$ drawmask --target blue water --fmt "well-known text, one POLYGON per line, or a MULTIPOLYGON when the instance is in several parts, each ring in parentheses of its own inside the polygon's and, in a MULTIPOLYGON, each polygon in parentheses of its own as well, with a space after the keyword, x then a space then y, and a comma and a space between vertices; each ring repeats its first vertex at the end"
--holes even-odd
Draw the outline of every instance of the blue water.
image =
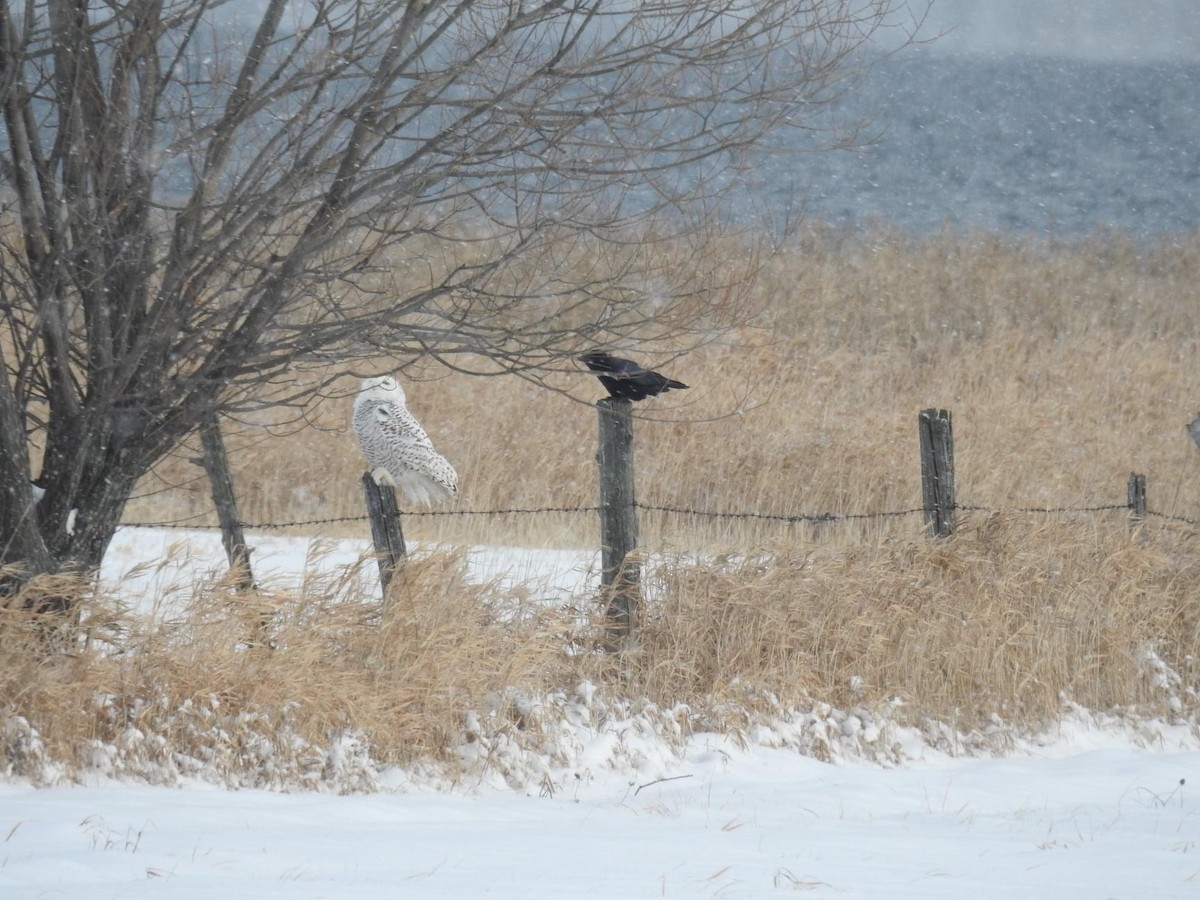
POLYGON ((1071 237, 1099 231, 1119 231, 1139 240, 1200 229, 1200 64, 1176 62, 1145 63, 1093 62, 1026 57, 951 56, 920 50, 901 54, 877 66, 860 89, 836 110, 844 120, 875 112, 879 141, 861 150, 774 156, 754 170, 754 188, 761 193, 794 178, 809 217, 840 225, 859 226, 876 219, 924 234, 944 227, 1071 237))

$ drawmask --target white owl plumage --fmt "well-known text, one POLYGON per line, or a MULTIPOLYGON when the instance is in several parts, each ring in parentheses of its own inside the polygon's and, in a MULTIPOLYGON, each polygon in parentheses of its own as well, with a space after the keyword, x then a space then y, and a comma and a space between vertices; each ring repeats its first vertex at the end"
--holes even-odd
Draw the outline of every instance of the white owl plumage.
POLYGON ((458 475, 449 462, 436 451, 428 435, 407 408, 405 393, 392 375, 363 379, 354 405, 353 426, 360 445, 372 470, 371 475, 377 484, 401 488, 414 503, 431 504, 433 500, 457 495, 458 475))

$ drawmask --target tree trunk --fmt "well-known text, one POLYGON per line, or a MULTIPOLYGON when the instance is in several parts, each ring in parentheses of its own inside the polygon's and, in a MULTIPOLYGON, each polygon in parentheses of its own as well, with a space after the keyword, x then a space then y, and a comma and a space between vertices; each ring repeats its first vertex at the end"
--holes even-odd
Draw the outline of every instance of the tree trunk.
MULTIPOLYGON (((267 0, 234 21, 203 4, 49 2, 0 5, 0 132, 9 227, 0 230, 0 565, 18 563, 5 591, 37 574, 97 569, 136 480, 209 416, 274 405, 300 408, 319 387, 284 377, 304 367, 370 355, 412 362, 487 358, 510 372, 548 383, 580 346, 626 336, 645 313, 645 286, 673 273, 656 293, 654 338, 678 353, 709 338, 694 326, 719 294, 724 327, 731 329, 753 312, 751 279, 761 264, 757 251, 740 262, 694 252, 721 194, 736 200, 736 175, 775 132, 802 130, 858 72, 858 51, 891 20, 892 1, 760 0, 731 28, 722 2, 697 1, 685 26, 675 0, 650 0, 621 7, 622 26, 614 31, 604 3, 525 5, 352 0, 337 14, 294 18, 286 0, 267 0), (416 279, 399 277, 380 294, 377 276, 400 259, 423 259, 432 245, 451 253, 416 279), (39 457, 46 494, 35 505, 29 482, 39 457)), ((854 139, 853 123, 830 143, 854 139)))

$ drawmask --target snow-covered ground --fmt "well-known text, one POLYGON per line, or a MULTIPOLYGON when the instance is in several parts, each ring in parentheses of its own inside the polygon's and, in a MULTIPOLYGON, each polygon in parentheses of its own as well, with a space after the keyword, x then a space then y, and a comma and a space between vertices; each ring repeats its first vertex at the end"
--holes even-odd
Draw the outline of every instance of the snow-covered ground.
MULTIPOLYGON (((1021 742, 1007 758, 951 758, 914 740, 905 766, 887 768, 843 755, 832 765, 797 752, 709 734, 692 735, 680 748, 655 745, 653 736, 614 716, 591 733, 585 720, 571 733, 578 746, 568 766, 552 766, 520 788, 490 776, 448 790, 432 786, 410 772, 383 772, 373 794, 230 792, 197 782, 167 789, 97 778, 86 786, 35 788, 20 782, 0 783, 0 898, 179 898, 612 897, 762 897, 803 895, 893 898, 1200 898, 1200 743, 1189 729, 1145 722, 1138 729, 1076 711, 1051 735, 1021 742)), ((480 577, 539 575, 535 595, 565 594, 588 584, 593 566, 587 554, 479 550, 470 559, 480 577)), ((129 530, 114 546, 104 577, 116 580, 143 559, 158 560, 182 536, 129 530)), ((260 579, 273 558, 279 578, 310 555, 306 541, 257 541, 260 579)), ((220 568, 220 545, 214 536, 189 536, 174 575, 185 578, 200 563, 220 568)), ((127 586, 143 602, 170 593, 165 566, 127 586)), ((322 565, 352 561, 360 550, 353 542, 339 542, 321 553, 322 565)))
MULTIPOLYGON (((219 576, 228 567, 219 532, 129 527, 119 529, 102 564, 101 581, 110 590, 118 589, 133 602, 149 606, 168 598, 188 596, 195 580, 219 576)), ((469 549, 467 559, 470 575, 480 582, 495 581, 503 590, 519 585, 532 595, 549 599, 581 593, 598 584, 599 551, 561 550, 481 546, 469 549)), ((252 534, 246 538, 252 552, 252 567, 257 580, 271 585, 294 587, 305 575, 357 564, 370 550, 368 543, 349 539, 329 540, 287 536, 252 534)), ((370 566, 363 573, 372 580, 364 588, 379 591, 370 566)), ((420 543, 410 543, 411 552, 421 552, 420 543)))
POLYGON ((612 772, 570 778, 555 791, 488 789, 447 794, 420 787, 369 795, 281 794, 190 786, 178 789, 125 785, 43 789, 0 784, 0 898, 180 898, 565 898, 840 896, 882 898, 1192 898, 1200 896, 1200 752, 1139 752, 1120 740, 1074 732, 1045 752, 1002 759, 938 760, 895 770, 855 762, 833 766, 786 751, 758 748, 743 751, 714 736, 696 736, 670 781, 649 783, 612 772))

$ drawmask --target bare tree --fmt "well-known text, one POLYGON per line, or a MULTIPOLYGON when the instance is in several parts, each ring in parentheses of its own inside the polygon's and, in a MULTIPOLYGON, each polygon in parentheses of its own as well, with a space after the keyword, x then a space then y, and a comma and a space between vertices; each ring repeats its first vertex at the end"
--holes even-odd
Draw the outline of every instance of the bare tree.
MULTIPOLYGON (((137 479, 203 422, 249 397, 267 395, 298 367, 373 353, 534 372, 587 343, 678 334, 697 316, 696 291, 686 305, 653 290, 651 242, 694 234, 748 155, 785 129, 805 130, 859 70, 855 55, 891 22, 891 0, 133 0, 29 0, 0 8, 0 111, 4 125, 0 207, 0 564, 19 565, 22 575, 97 567, 137 479)), ((726 279, 717 261, 692 259, 701 288, 726 279)))

